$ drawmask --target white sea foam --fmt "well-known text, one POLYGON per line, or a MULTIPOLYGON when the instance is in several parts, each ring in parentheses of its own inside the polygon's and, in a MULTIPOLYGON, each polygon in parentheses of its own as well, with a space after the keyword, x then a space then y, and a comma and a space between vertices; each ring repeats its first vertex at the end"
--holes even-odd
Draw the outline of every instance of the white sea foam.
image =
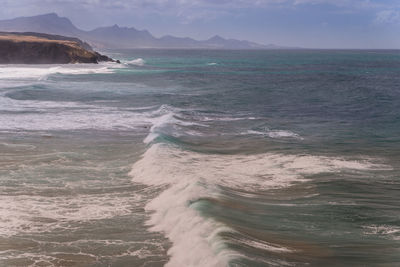
POLYGON ((299 135, 295 133, 290 131, 278 130, 272 130, 267 133, 268 136, 272 138, 293 138, 302 139, 299 135))
POLYGON ((201 217, 197 215, 195 210, 188 208, 188 202, 197 198, 205 194, 205 189, 198 185, 196 179, 191 180, 185 179, 179 182, 178 180, 186 177, 179 174, 182 170, 180 166, 181 162, 176 162, 173 157, 170 164, 163 165, 169 161, 165 157, 171 156, 176 157, 172 155, 163 154, 162 149, 159 145, 153 145, 146 153, 141 161, 136 163, 131 172, 134 181, 154 185, 160 185, 171 182, 172 186, 148 204, 146 209, 157 211, 152 216, 150 223, 153 227, 153 231, 161 231, 166 232, 167 236, 174 242, 174 246, 168 251, 172 257, 167 266, 211 266, 226 265, 227 260, 218 258, 210 247, 214 247, 218 251, 218 246, 224 246, 216 240, 217 229, 224 230, 229 230, 223 225, 210 220, 205 220, 201 217), (158 167, 154 168, 153 164, 157 164, 158 167), (168 177, 166 182, 164 174, 168 177))
POLYGON ((34 149, 37 147, 33 145, 23 144, 6 143, 0 143, 0 146, 10 147, 11 148, 18 149, 22 149, 26 150, 25 149, 29 150, 34 149))
POLYGON ((187 120, 180 115, 181 110, 167 105, 161 105, 158 109, 154 110, 154 106, 150 106, 131 108, 121 108, 105 106, 98 102, 89 103, 49 101, 27 100, 16 100, 5 96, 6 93, 0 94, 0 111, 7 111, 0 115, 0 131, 10 131, 15 130, 19 131, 30 130, 34 131, 67 130, 83 130, 87 129, 106 130, 136 130, 140 133, 144 132, 147 127, 151 127, 149 135, 144 141, 146 144, 152 141, 167 128, 171 126, 171 134, 178 136, 185 134, 201 135, 201 133, 188 129, 183 131, 183 127, 195 125, 205 127, 205 125, 187 120))
POLYGON ((244 134, 259 135, 266 136, 270 138, 280 139, 281 138, 293 138, 301 140, 305 139, 304 138, 300 136, 300 135, 291 131, 285 130, 270 130, 266 129, 266 131, 263 131, 249 130, 243 133, 244 134))
POLYGON ((19 131, 23 130, 30 131, 71 130, 83 130, 87 129, 108 130, 120 129, 121 130, 140 129, 151 123, 145 114, 137 113, 132 113, 121 110, 116 110, 105 108, 100 109, 100 108, 93 107, 91 108, 74 110, 73 108, 61 110, 55 110, 51 113, 47 109, 45 113, 36 113, 41 110, 28 114, 29 113, 16 114, 2 114, 0 117, 0 130, 5 131, 15 130, 19 131))
POLYGON ((233 121, 250 120, 255 120, 258 118, 254 117, 250 116, 251 117, 236 117, 226 116, 212 117, 206 116, 200 117, 199 115, 199 120, 207 122, 208 121, 233 121))
POLYGON ((167 124, 177 122, 177 121, 174 117, 174 113, 172 112, 168 112, 162 115, 158 116, 157 116, 152 119, 152 125, 150 129, 150 133, 148 135, 144 140, 144 143, 149 143, 151 142, 159 136, 158 131, 161 128, 167 124))
POLYGON ((28 111, 35 112, 42 112, 49 111, 57 109, 66 108, 90 108, 94 105, 90 105, 76 102, 60 101, 49 101, 27 100, 18 100, 10 98, 4 95, 8 92, 0 94, 0 111, 13 111, 30 112, 28 111))
POLYGON ((134 108, 119 108, 104 106, 100 106, 101 103, 87 104, 76 102, 45 101, 31 100, 17 100, 7 97, 4 92, 0 97, 0 111, 7 112, 0 115, 0 130, 4 131, 17 130, 79 130, 90 129, 107 130, 120 129, 125 130, 142 128, 148 125, 152 125, 152 111, 145 112, 151 107, 134 108))
POLYGON ((78 75, 83 74, 109 73, 113 73, 115 68, 121 67, 115 63, 103 63, 99 64, 83 64, 53 65, 0 65, 0 80, 22 80, 30 79, 39 80, 43 80, 47 79, 49 75, 56 74, 78 75))
POLYGON ((207 63, 208 66, 211 66, 218 65, 218 63, 212 62, 211 63, 207 63))
POLYGON ((117 216, 127 215, 131 213, 132 203, 137 203, 140 197, 139 195, 128 196, 112 194, 104 194, 95 196, 86 195, 78 196, 54 197, 44 198, 40 196, 8 196, 6 195, 0 196, 0 236, 11 236, 15 234, 26 232, 33 233, 50 231, 57 228, 68 228, 72 222, 95 220, 110 218, 117 216))
MULTIPOLYGON (((157 186, 168 185, 168 188, 146 206, 147 210, 154 211, 149 223, 154 231, 163 231, 173 243, 173 247, 168 252, 171 258, 167 266, 215 266, 226 265, 232 258, 241 257, 237 253, 226 248, 225 244, 219 237, 219 233, 233 231, 228 227, 211 219, 200 216, 195 208, 200 198, 218 197, 218 186, 221 185, 242 190, 256 191, 289 186, 296 182, 305 181, 307 175, 325 172, 338 172, 349 169, 364 170, 380 167, 367 161, 348 161, 344 159, 303 155, 288 155, 268 153, 255 155, 216 155, 204 154, 186 151, 163 144, 155 144, 150 147, 139 161, 135 163, 130 174, 135 182, 157 186)), ((259 248, 285 252, 285 248, 271 246, 263 243, 253 243, 248 245, 258 246, 259 248)))
MULTIPOLYGON (((165 127, 170 126, 174 128, 175 130, 173 134, 176 136, 180 136, 179 129, 176 127, 183 126, 188 126, 195 125, 199 126, 206 127, 206 125, 190 121, 186 121, 182 118, 181 118, 179 114, 182 110, 171 106, 165 105, 161 105, 160 108, 150 113, 149 121, 150 121, 152 125, 149 133, 143 142, 146 143, 150 143, 156 139, 164 129, 165 127)), ((191 130, 187 130, 185 134, 201 136, 201 133, 191 130)))
POLYGON ((126 62, 126 64, 140 66, 144 66, 146 62, 145 61, 145 60, 141 58, 136 58, 138 59, 131 60, 126 62))
POLYGON ((364 226, 364 233, 368 235, 378 235, 378 236, 394 240, 400 240, 400 228, 399 226, 387 225, 367 225, 369 226, 364 226))
POLYGON ((100 264, 99 259, 110 261, 114 261, 119 258, 132 256, 142 259, 150 258, 146 262, 154 262, 155 257, 161 259, 164 257, 162 244, 158 242, 146 241, 133 241, 110 239, 111 240, 91 239, 79 239, 79 240, 68 242, 63 241, 59 242, 55 241, 26 241, 32 248, 31 252, 25 252, 19 249, 0 250, 0 263, 5 260, 26 259, 33 262, 29 267, 44 266, 66 266, 60 263, 64 261, 66 255, 69 259, 67 265, 80 266, 96 265, 100 264), (45 247, 50 246, 54 247, 67 248, 65 252, 57 252, 49 254, 45 247), (93 251, 93 248, 107 247, 107 250, 93 251), (33 248, 42 246, 44 250, 36 250, 33 248))
POLYGON ((274 244, 269 243, 264 241, 258 240, 254 240, 242 238, 236 238, 235 241, 240 244, 254 248, 267 251, 279 253, 289 253, 294 251, 291 249, 274 244))

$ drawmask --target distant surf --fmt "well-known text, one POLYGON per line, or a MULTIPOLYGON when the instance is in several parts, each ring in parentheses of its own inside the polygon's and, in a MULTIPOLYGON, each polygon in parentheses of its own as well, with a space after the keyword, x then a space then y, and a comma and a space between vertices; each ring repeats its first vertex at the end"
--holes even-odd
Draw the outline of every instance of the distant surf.
POLYGON ((76 64, 60 65, 56 66, 52 65, 38 65, 34 66, 30 65, 0 65, 0 79, 5 80, 25 79, 46 80, 50 75, 59 74, 73 75, 92 74, 99 74, 114 73, 113 69, 118 68, 120 64, 114 63, 101 63, 96 65, 90 64, 76 64))
POLYGON ((141 58, 136 58, 138 59, 135 59, 128 61, 125 62, 126 64, 138 66, 144 66, 146 62, 145 61, 145 60, 141 58))

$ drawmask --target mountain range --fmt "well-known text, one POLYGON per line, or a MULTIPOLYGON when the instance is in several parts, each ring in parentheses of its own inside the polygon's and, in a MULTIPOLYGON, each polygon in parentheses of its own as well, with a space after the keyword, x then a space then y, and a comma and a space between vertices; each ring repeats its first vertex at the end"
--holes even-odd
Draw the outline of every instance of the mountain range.
POLYGON ((160 38, 154 37, 151 33, 146 30, 138 30, 133 27, 121 27, 117 25, 106 27, 100 27, 89 31, 85 31, 78 28, 67 18, 58 16, 55 12, 54 13, 28 17, 22 17, 6 20, 0 20, 0 31, 11 32, 33 32, 59 35, 79 38, 96 48, 101 49, 112 49, 118 48, 122 49, 129 48, 184 48, 188 49, 192 48, 207 49, 275 49, 284 48, 273 44, 265 45, 243 40, 227 39, 221 37, 217 35, 206 40, 196 40, 188 37, 184 38, 167 35, 160 38))

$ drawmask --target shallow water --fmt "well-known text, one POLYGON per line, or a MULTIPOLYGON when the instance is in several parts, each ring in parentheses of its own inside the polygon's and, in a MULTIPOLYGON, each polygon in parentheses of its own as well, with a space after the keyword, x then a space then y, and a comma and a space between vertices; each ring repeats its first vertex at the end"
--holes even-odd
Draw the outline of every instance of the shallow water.
POLYGON ((395 266, 400 264, 400 177, 399 173, 400 123, 400 53, 396 51, 209 51, 184 50, 125 50, 108 52, 124 64, 13 66, 0 65, 0 266, 300 266, 304 265, 371 266, 395 266))

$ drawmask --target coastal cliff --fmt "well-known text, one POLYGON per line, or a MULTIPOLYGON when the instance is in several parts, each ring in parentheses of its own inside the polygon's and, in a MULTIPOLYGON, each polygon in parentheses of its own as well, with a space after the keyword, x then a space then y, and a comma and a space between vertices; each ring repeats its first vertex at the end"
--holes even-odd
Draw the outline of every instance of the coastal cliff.
POLYGON ((97 63, 102 61, 119 62, 93 51, 91 47, 87 43, 83 42, 77 38, 73 38, 56 35, 43 34, 39 33, 16 33, 0 32, 0 64, 57 64, 80 63, 97 63))

